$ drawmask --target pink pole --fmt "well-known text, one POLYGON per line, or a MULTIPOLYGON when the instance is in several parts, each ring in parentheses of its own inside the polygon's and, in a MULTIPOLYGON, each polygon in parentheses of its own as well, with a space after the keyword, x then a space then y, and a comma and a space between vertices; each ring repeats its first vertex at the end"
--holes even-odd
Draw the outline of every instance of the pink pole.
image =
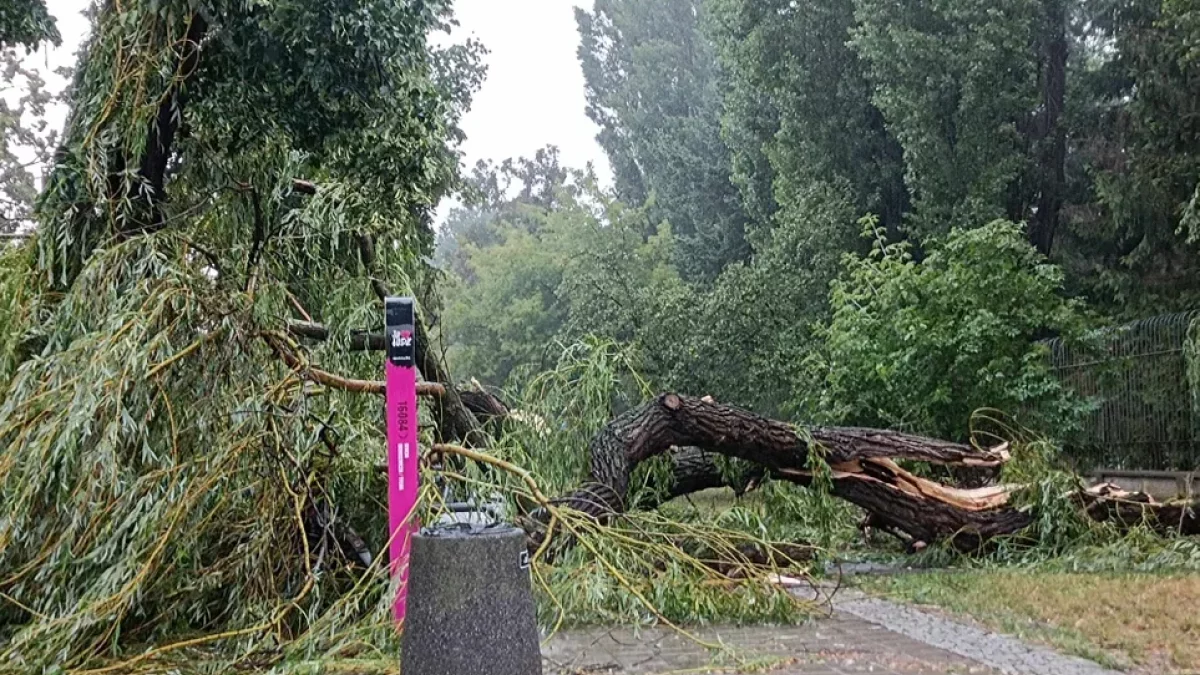
POLYGON ((414 511, 419 489, 418 484, 419 477, 417 433, 418 421, 416 390, 414 302, 412 298, 388 298, 385 303, 386 335, 388 339, 386 368, 386 409, 389 483, 390 569, 393 577, 399 575, 399 586, 394 605, 395 619, 400 626, 405 618, 410 540, 417 528, 414 511))

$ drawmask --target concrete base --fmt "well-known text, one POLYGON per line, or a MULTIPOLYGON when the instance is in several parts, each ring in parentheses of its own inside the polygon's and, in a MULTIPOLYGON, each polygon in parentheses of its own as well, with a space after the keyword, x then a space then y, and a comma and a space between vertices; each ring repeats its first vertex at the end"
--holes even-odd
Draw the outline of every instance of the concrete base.
POLYGON ((486 527, 464 524, 425 530, 414 536, 410 561, 406 623, 404 627, 401 669, 402 675, 542 675, 539 639, 530 579, 524 531, 507 525, 486 527))
POLYGON ((1105 483, 1112 483, 1125 490, 1147 493, 1159 501, 1169 501, 1175 499, 1192 499, 1200 492, 1197 488, 1197 481, 1200 476, 1197 472, 1182 472, 1112 469, 1097 469, 1091 473, 1092 484, 1105 483))

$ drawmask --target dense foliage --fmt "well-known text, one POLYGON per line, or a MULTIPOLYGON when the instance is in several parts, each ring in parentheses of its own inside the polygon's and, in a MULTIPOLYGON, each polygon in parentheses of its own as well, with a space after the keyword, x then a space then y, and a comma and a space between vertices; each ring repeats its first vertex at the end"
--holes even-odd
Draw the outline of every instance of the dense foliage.
POLYGON ((384 612, 370 612, 386 587, 377 566, 364 577, 332 535, 352 521, 375 548, 386 539, 377 507, 383 479, 373 470, 382 443, 377 399, 313 382, 314 364, 350 377, 372 377, 377 360, 345 350, 350 329, 377 329, 381 314, 373 285, 418 293, 433 238, 429 214, 457 175, 456 123, 481 75, 474 43, 432 49, 426 37, 450 24, 448 3, 357 2, 209 3, 132 1, 101 5, 70 93, 71 111, 47 186, 39 198, 37 237, 0 257, 0 361, 4 385, 0 393, 0 659, 4 669, 82 668, 98 659, 189 658, 179 649, 227 640, 236 656, 271 644, 265 664, 322 653, 357 630, 389 638, 384 612), (285 333, 291 318, 312 318, 342 329, 328 345, 305 348, 285 333), (144 654, 138 643, 163 647, 144 654))
POLYGON ((728 151, 721 137, 719 71, 712 44, 699 31, 708 9, 699 0, 671 0, 660 2, 629 2, 622 0, 598 0, 591 12, 576 9, 582 41, 579 54, 587 84, 588 114, 601 128, 598 139, 611 160, 618 198, 637 206, 649 201, 653 218, 669 221, 679 244, 676 264, 687 279, 712 280, 726 264, 746 257, 745 217, 728 174, 728 151))
MULTIPOLYGON (((973 407, 998 407, 1062 434, 1079 403, 1057 400, 1032 343, 1054 335, 1077 335, 1083 316, 1114 322, 1192 307, 1196 298, 1197 160, 1196 6, 1190 2, 1039 0, 1005 3, 754 0, 605 0, 578 15, 589 108, 615 172, 614 193, 533 206, 550 228, 504 237, 501 249, 476 233, 471 263, 453 270, 452 301, 462 308, 512 303, 527 334, 448 333, 463 374, 481 372, 501 386, 512 371, 546 364, 546 344, 597 334, 636 346, 645 371, 656 385, 712 395, 766 412, 861 423, 892 424, 963 438, 973 407), (920 305, 875 302, 869 326, 850 326, 848 309, 868 284, 911 295, 921 288, 920 305), (997 364, 962 363, 970 372, 949 368, 963 348, 999 351, 997 364), (877 222, 890 254, 858 236, 864 215, 877 222), (484 364, 485 342, 504 358, 499 372, 484 364), (1007 292, 1034 292, 1038 301, 997 303, 1007 292), (907 311, 930 326, 925 332, 901 329, 907 311), (1029 409, 1054 398, 1056 413, 1040 420, 1029 409), (852 348, 851 330, 863 329, 862 348, 852 348), (1017 253, 1014 237, 1023 237, 1031 249, 1017 253), (1019 236, 995 222, 1021 223, 1019 236), (848 269, 839 264, 845 254, 859 257, 848 269), (932 292, 942 277, 954 290, 932 292), (948 397, 957 405, 934 411, 948 397)), ((459 217, 503 233, 527 200, 500 189, 487 212, 509 211, 487 226, 467 209, 459 217)), ((459 238, 450 227, 439 245, 446 250, 459 238)))
POLYGON ((1062 273, 1027 244, 1021 227, 998 221, 981 228, 953 231, 942 240, 929 241, 928 256, 919 264, 913 260, 909 244, 889 241, 869 223, 867 233, 876 238, 869 255, 849 259, 846 280, 835 283, 832 293, 833 317, 824 334, 826 348, 820 368, 826 373, 822 397, 823 408, 840 418, 880 427, 906 429, 937 437, 967 440, 963 423, 976 411, 988 407, 1011 412, 1019 422, 1063 436, 1077 405, 1049 370, 1044 349, 1033 340, 1049 334, 1079 339, 1082 325, 1075 303, 1061 298, 1062 273))
MULTIPOLYGON (((459 174, 458 123, 483 75, 480 44, 434 46, 453 22, 449 0, 294 0, 278 3, 177 0, 102 2, 68 96, 72 109, 35 211, 28 210, 34 183, 7 143, 48 144, 48 137, 22 136, 22 118, 46 102, 35 78, 17 108, 0 107, 6 220, 38 223, 35 237, 0 253, 0 670, 180 668, 305 670, 307 662, 394 647, 383 570, 346 546, 352 524, 374 552, 382 548, 379 405, 369 394, 379 358, 351 350, 351 336, 380 330, 380 297, 393 292, 418 296, 423 324, 443 341, 454 375, 503 390, 520 412, 473 463, 438 474, 478 488, 531 497, 534 467, 547 493, 567 489, 587 476, 586 440, 607 420, 659 389, 675 389, 797 420, 883 425, 962 440, 979 408, 996 408, 1039 431, 1061 435, 1084 405, 1049 377, 1039 339, 1078 336, 1093 315, 1109 321, 1192 306, 1200 289, 1195 246, 1200 236, 1200 9, 1194 0, 912 0, 599 0, 577 14, 587 104, 616 177, 612 190, 561 164, 554 148, 459 174), (438 201, 458 186, 466 199, 436 234, 431 218, 438 201), (322 342, 293 330, 299 320, 329 329, 322 342)), ((712 514, 677 504, 605 528, 577 513, 560 518, 578 548, 533 566, 545 620, 793 620, 804 607, 766 583, 734 584, 677 546, 681 536, 711 547, 795 537, 824 542, 849 528, 819 492, 768 484, 758 502, 712 514)), ((1062 549, 1069 474, 1050 474, 1048 459, 1020 479, 1041 500, 1036 533, 1049 548, 1062 549)), ((0 1, 0 49, 27 48, 58 36, 39 0, 0 1)), ((429 488, 422 504, 431 514, 441 496, 429 488)), ((639 479, 665 465, 647 461, 639 479)), ((445 430, 426 423, 427 442, 445 430)))
POLYGON ((58 45, 61 37, 53 20, 48 13, 44 0, 5 0, 0 5, 0 47, 23 46, 27 49, 31 49, 45 39, 58 45))

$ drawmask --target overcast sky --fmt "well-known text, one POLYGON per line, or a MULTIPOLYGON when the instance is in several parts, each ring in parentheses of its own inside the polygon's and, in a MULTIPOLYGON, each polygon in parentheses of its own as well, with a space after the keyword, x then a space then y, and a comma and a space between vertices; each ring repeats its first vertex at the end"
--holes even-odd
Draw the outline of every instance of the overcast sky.
MULTIPOLYGON (((576 56, 579 38, 574 19, 575 5, 590 6, 592 0, 455 0, 456 14, 461 25, 456 37, 476 36, 487 46, 488 77, 463 123, 467 138, 463 148, 468 168, 480 159, 500 160, 511 157, 529 156, 548 143, 559 146, 565 165, 582 169, 590 161, 605 184, 610 176, 607 161, 595 140, 596 127, 586 116, 583 78, 576 56)), ((44 49, 30 56, 30 61, 45 70, 74 63, 75 54, 90 27, 81 12, 90 4, 88 0, 48 0, 47 4, 64 38, 61 48, 44 49)), ((66 113, 61 107, 52 112, 51 123, 60 128, 66 113)), ((48 87, 58 92, 67 83, 47 74, 48 87)))

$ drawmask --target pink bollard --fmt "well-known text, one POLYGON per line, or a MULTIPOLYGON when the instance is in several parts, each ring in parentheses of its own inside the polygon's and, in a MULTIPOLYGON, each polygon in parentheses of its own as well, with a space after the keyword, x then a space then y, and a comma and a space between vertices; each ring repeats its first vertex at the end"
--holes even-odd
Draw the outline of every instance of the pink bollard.
POLYGON ((388 298, 385 303, 385 320, 387 345, 386 374, 386 410, 389 484, 390 568, 393 577, 399 576, 399 585, 394 604, 394 614, 398 627, 404 623, 411 538, 417 529, 414 511, 419 491, 418 413, 417 408, 415 354, 415 321, 414 302, 412 298, 388 298))

